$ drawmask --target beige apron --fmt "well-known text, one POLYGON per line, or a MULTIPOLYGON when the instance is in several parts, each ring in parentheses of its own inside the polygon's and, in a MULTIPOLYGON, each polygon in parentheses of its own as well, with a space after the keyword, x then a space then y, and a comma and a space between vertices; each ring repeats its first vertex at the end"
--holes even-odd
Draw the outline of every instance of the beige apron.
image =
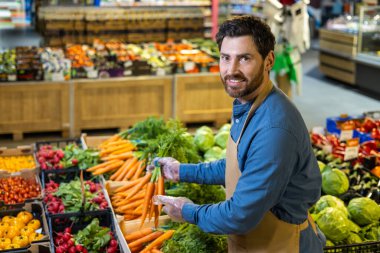
MULTIPOLYGON (((308 227, 308 220, 309 220, 312 225, 314 231, 317 235, 317 231, 314 222, 309 214, 306 221, 299 225, 287 223, 277 218, 272 212, 268 211, 256 228, 247 234, 243 235, 228 235, 228 253, 278 253, 282 252, 287 253, 299 253, 299 246, 300 232, 308 227)), ((272 89, 273 85, 270 81, 262 89, 251 107, 248 115, 245 121, 240 135, 236 143, 229 137, 227 146, 226 167, 225 179, 226 185, 226 199, 230 199, 233 195, 238 181, 241 174, 237 158, 237 147, 241 137, 245 129, 257 108, 260 106, 272 89)))

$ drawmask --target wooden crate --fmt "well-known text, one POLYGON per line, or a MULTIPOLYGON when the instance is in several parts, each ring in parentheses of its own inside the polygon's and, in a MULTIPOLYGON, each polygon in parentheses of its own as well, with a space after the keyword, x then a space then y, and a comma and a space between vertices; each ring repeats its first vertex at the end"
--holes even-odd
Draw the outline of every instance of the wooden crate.
POLYGON ((150 116, 158 116, 167 119, 172 116, 172 77, 157 77, 143 76, 141 77, 117 78, 106 80, 82 80, 74 82, 74 97, 75 111, 74 130, 75 136, 79 136, 82 129, 126 128, 130 127, 137 122, 145 119, 150 116))
POLYGON ((174 88, 175 92, 174 101, 174 116, 185 123, 206 122, 214 122, 216 126, 220 126, 230 120, 232 111, 232 105, 233 99, 226 94, 224 87, 220 79, 219 74, 205 73, 207 74, 187 74, 175 75, 175 79, 174 88))
POLYGON ((329 30, 325 29, 320 29, 320 47, 322 51, 324 50, 334 52, 338 52, 339 54, 343 54, 344 56, 351 57, 355 56, 357 52, 357 35, 342 32, 329 30))
POLYGON ((19 140, 23 138, 23 133, 28 132, 36 132, 59 131, 63 131, 63 137, 67 137, 69 128, 69 84, 64 82, 28 82, 28 84, 19 82, 11 84, 5 83, 0 83, 0 134, 13 134, 14 140, 19 140))

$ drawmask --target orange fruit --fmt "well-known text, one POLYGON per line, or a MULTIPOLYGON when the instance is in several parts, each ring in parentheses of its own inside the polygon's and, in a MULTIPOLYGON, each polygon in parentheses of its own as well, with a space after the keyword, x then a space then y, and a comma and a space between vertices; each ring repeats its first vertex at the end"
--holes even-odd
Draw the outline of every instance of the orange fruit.
POLYGON ((9 227, 10 226, 9 223, 3 222, 1 222, 0 225, 0 232, 2 232, 6 231, 9 227))
POLYGON ((26 226, 22 228, 21 231, 21 235, 25 236, 29 236, 31 234, 35 232, 35 231, 32 227, 26 226))
POLYGON ((14 217, 12 216, 5 216, 0 220, 3 222, 4 222, 8 223, 14 219, 14 217))
POLYGON ((4 232, 3 236, 6 238, 12 239, 17 236, 20 235, 20 229, 19 229, 15 227, 11 226, 4 232))
POLYGON ((14 219, 8 223, 10 224, 8 225, 18 228, 20 231, 24 226, 25 228, 25 223, 19 219, 14 219))
POLYGON ((22 211, 17 214, 17 219, 21 220, 21 222, 22 220, 24 224, 26 224, 31 220, 33 219, 33 214, 27 211, 22 211))
POLYGON ((11 245, 11 239, 7 238, 0 238, 0 249, 5 249, 10 243, 11 245))
POLYGON ((8 244, 10 245, 6 245, 8 246, 3 249, 7 250, 12 249, 16 249, 20 248, 20 245, 16 244, 8 244))
POLYGON ((30 234, 28 239, 29 239, 30 244, 31 242, 41 240, 44 236, 44 235, 39 233, 33 232, 35 233, 30 234))
POLYGON ((35 230, 36 230, 41 227, 41 224, 39 220, 37 219, 33 219, 26 225, 31 227, 35 230))

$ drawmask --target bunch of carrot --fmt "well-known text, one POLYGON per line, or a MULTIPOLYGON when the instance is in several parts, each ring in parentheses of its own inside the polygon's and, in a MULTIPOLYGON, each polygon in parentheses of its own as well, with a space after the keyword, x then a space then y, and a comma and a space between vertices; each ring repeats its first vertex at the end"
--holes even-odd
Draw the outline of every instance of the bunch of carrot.
POLYGON ((152 200, 154 195, 165 195, 164 180, 159 167, 156 167, 152 173, 147 173, 145 176, 135 180, 127 182, 122 186, 116 189, 114 194, 111 198, 112 205, 116 213, 123 214, 126 221, 141 218, 141 227, 144 223, 148 215, 149 220, 154 216, 155 225, 157 228, 160 212, 161 214, 162 205, 154 205, 152 200))
POLYGON ((99 156, 101 157, 102 163, 87 169, 87 171, 92 173, 94 175, 100 175, 106 173, 113 173, 110 179, 114 181, 122 181, 131 180, 139 178, 145 169, 146 164, 144 160, 140 160, 136 157, 134 152, 133 152, 136 148, 130 141, 122 139, 119 135, 115 135, 110 138, 98 146, 100 150, 99 156))
POLYGON ((124 235, 125 238, 132 253, 138 252, 143 253, 163 253, 159 249, 161 248, 163 243, 167 240, 171 238, 175 231, 176 230, 169 230, 163 231, 152 228, 144 228, 129 234, 124 235))

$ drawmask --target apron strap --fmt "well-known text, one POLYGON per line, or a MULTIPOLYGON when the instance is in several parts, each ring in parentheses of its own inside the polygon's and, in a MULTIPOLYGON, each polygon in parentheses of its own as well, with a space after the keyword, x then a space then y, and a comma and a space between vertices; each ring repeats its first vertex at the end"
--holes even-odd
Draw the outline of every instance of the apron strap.
POLYGON ((318 232, 316 226, 316 225, 311 215, 310 214, 309 212, 308 214, 308 219, 307 219, 311 226, 312 226, 313 230, 318 237, 318 232))

